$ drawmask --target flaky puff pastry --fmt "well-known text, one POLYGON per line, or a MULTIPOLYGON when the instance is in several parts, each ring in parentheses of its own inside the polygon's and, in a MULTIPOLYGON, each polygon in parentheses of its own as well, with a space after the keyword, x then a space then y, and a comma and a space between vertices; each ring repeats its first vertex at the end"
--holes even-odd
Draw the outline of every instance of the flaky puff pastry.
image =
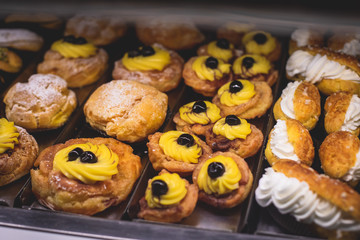
POLYGON ((31 170, 31 176, 32 190, 35 195, 41 204, 51 209, 56 210, 82 214, 91 215, 102 211, 111 206, 117 205, 128 197, 135 182, 140 174, 141 165, 139 156, 133 154, 133 149, 129 146, 114 139, 110 138, 80 138, 78 139, 72 139, 62 144, 58 144, 47 148, 42 151, 36 160, 35 165, 38 169, 31 170), (89 143, 96 145, 104 144, 117 155, 119 159, 117 167, 118 173, 114 175, 108 180, 98 181, 93 184, 86 184, 78 180, 67 178, 61 171, 53 169, 53 163, 55 155, 61 150, 75 144, 84 144, 89 143))
MULTIPOLYGON (((313 129, 318 121, 321 112, 320 99, 320 95, 318 89, 313 84, 306 82, 301 82, 296 88, 294 92, 292 100, 293 108, 292 110, 295 117, 293 119, 297 120, 309 130, 313 129)), ((283 99, 287 98, 289 102, 284 102, 284 106, 291 106, 291 97, 284 95, 282 95, 277 101, 274 106, 273 111, 275 120, 280 119, 284 120, 292 118, 294 116, 289 116, 285 114, 281 106, 283 99)))
POLYGON ((325 112, 324 125, 326 132, 330 133, 341 130, 350 132, 357 136, 359 135, 360 131, 360 110, 358 105, 359 99, 356 95, 344 92, 337 92, 339 93, 334 93, 327 98, 324 107, 325 112), (351 103, 353 98, 355 98, 355 102, 351 103))
POLYGON ((293 31, 289 42, 289 53, 290 55, 295 51, 300 48, 306 46, 315 46, 322 47, 324 44, 324 31, 320 29, 310 28, 298 28, 293 31))
POLYGON ((9 89, 4 98, 4 102, 6 106, 5 111, 8 120, 16 122, 15 124, 23 127, 30 131, 53 129, 60 127, 66 122, 77 105, 77 101, 75 93, 67 88, 67 83, 64 79, 52 74, 34 74, 29 79, 27 83, 17 83, 9 89))
MULTIPOLYGON (((295 159, 289 159, 310 166, 312 165, 315 153, 314 148, 313 142, 311 136, 309 132, 299 121, 290 119, 285 120, 286 130, 286 132, 282 132, 278 133, 274 131, 275 127, 274 127, 269 134, 268 140, 265 151, 265 156, 267 160, 271 166, 281 159, 285 157, 285 154, 288 154, 287 158, 293 157, 295 159), (273 150, 271 144, 274 138, 281 141, 277 142, 273 142, 273 143, 278 150, 273 150), (288 152, 288 146, 284 145, 287 144, 290 143, 293 149, 293 152, 288 152), (285 142, 281 134, 286 134, 288 141, 289 142, 285 142), (275 153, 280 150, 282 155, 280 156, 275 153)), ((284 130, 284 129, 280 129, 277 131, 284 130)))
POLYGON ((39 152, 39 148, 37 143, 33 136, 28 133, 24 128, 17 126, 17 130, 19 134, 18 139, 18 144, 15 144, 14 149, 10 149, 0 155, 0 186, 3 186, 12 182, 16 180, 29 173, 34 164, 39 152))
POLYGON ((0 47, 0 70, 7 72, 14 73, 19 72, 22 66, 22 60, 15 52, 8 50, 10 49, 0 47))
POLYGON ((205 202, 205 203, 214 207, 222 209, 227 208, 231 208, 239 204, 245 200, 249 193, 252 187, 253 181, 253 176, 245 160, 236 154, 231 152, 216 152, 210 155, 207 159, 203 161, 198 164, 193 173, 192 179, 194 184, 198 185, 198 181, 199 173, 202 167, 208 160, 217 156, 221 156, 228 157, 234 160, 240 172, 241 176, 239 183, 238 181, 239 187, 228 194, 217 196, 214 194, 209 195, 199 188, 199 200, 205 202))
POLYGON ((123 80, 114 80, 101 86, 94 91, 85 104, 83 109, 87 122, 94 128, 106 132, 107 135, 114 137, 121 141, 134 142, 140 141, 146 138, 149 134, 153 133, 160 128, 164 121, 166 116, 168 105, 168 99, 167 95, 159 91, 155 88, 135 81, 123 80))
MULTIPOLYGON (((185 196, 178 204, 164 208, 150 208, 146 201, 144 196, 139 202, 140 206, 140 210, 137 216, 146 220, 161 222, 167 222, 171 223, 180 222, 184 218, 189 216, 193 211, 195 209, 198 197, 198 189, 195 184, 191 184, 185 179, 184 179, 187 192, 185 196)), ((162 170, 159 174, 160 175, 168 173, 166 170, 162 170)), ((152 179, 149 179, 148 183, 151 183, 152 179)))

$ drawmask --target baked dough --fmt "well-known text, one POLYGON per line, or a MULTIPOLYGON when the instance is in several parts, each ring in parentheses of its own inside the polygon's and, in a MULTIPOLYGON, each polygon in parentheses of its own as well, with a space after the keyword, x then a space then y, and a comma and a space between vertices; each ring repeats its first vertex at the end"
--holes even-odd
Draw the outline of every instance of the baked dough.
POLYGON ((49 74, 34 74, 29 79, 27 83, 17 83, 9 89, 4 98, 6 116, 8 120, 15 122, 15 125, 21 126, 30 131, 52 129, 60 127, 66 122, 71 114, 77 106, 77 102, 75 93, 67 88, 67 84, 65 80, 55 75, 49 74))
POLYGON ((312 46, 323 47, 324 43, 324 31, 320 29, 310 28, 297 28, 292 32, 291 37, 289 43, 289 55, 290 55, 295 51, 302 47, 307 46, 312 46))
POLYGON ((107 208, 118 204, 127 198, 130 193, 135 182, 140 174, 141 165, 139 156, 133 154, 133 149, 129 146, 114 139, 110 138, 81 138, 77 139, 72 139, 62 144, 58 144, 47 148, 42 151, 34 164, 38 169, 31 170, 31 176, 32 190, 35 195, 41 204, 51 209, 56 210, 82 214, 91 215, 102 211, 107 208), (61 171, 53 169, 53 163, 55 155, 61 150, 72 145, 77 144, 88 143, 89 142, 96 145, 104 144, 118 156, 119 160, 117 167, 118 173, 112 176, 110 180, 98 181, 93 184, 86 184, 78 180, 67 178, 61 171))
POLYGON ((356 33, 342 32, 335 32, 327 41, 327 46, 334 51, 339 52, 356 57, 360 57, 360 34, 356 33))
POLYGON ((24 13, 14 13, 10 14, 4 19, 5 23, 32 23, 37 24, 42 27, 49 29, 58 29, 62 26, 63 22, 63 20, 57 16, 52 14, 46 13, 33 13, 35 12, 30 13, 26 13, 22 12, 24 13))
POLYGON ((22 66, 22 60, 15 52, 8 50, 10 49, 0 47, 0 70, 7 72, 14 73, 19 72, 22 66))
POLYGON ((0 29, 0 47, 8 47, 20 50, 32 51, 36 51, 40 50, 43 45, 43 38, 37 34, 29 30, 23 29, 0 29))
POLYGON ((130 142, 137 142, 145 139, 149 134, 153 133, 160 128, 164 121, 166 116, 168 105, 168 99, 167 95, 150 86, 135 81, 123 80, 114 80, 101 86, 95 90, 84 105, 84 112, 87 122, 94 128, 106 132, 107 135, 117 138, 118 140, 130 142))
POLYGON ((242 44, 242 39, 243 37, 246 33, 255 29, 255 25, 250 23, 245 23, 235 22, 229 21, 220 26, 217 30, 216 35, 217 33, 217 38, 221 39, 222 38, 226 39, 233 44, 239 48, 242 44))

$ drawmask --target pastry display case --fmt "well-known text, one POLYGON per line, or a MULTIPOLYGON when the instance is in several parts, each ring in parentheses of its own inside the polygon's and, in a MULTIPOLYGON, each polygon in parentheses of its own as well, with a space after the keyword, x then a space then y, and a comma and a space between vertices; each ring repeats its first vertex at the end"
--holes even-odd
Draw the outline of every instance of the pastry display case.
MULTIPOLYGON (((107 66, 98 73, 95 80, 80 86, 68 86, 76 96, 76 105, 63 126, 52 129, 37 129, 29 132, 36 139, 40 152, 49 147, 77 138, 117 138, 102 127, 99 131, 89 119, 89 111, 93 112, 99 109, 83 110, 88 100, 97 89, 115 79, 132 78, 132 74, 119 71, 114 78, 114 69, 120 66, 117 61, 125 56, 132 58, 145 53, 141 45, 162 42, 162 37, 155 39, 145 27, 140 30, 139 25, 151 22, 150 18, 167 17, 166 23, 156 22, 152 25, 160 29, 151 34, 159 35, 174 22, 186 24, 190 19, 199 32, 189 38, 194 41, 186 45, 188 39, 183 38, 174 45, 167 46, 175 51, 185 63, 199 54, 199 47, 221 38, 227 38, 235 50, 232 60, 248 52, 241 38, 248 32, 258 30, 268 38, 275 37, 279 47, 278 55, 269 61, 275 73, 266 85, 272 96, 269 101, 264 94, 261 98, 267 103, 260 102, 255 105, 268 105, 263 112, 250 117, 231 109, 226 115, 244 116, 253 127, 257 128, 262 136, 256 153, 244 158, 253 178, 252 186, 241 203, 229 208, 217 208, 199 200, 190 216, 173 223, 165 223, 139 218, 140 203, 148 187, 148 181, 158 174, 150 160, 148 136, 155 132, 163 133, 180 128, 173 120, 182 106, 191 102, 211 102, 220 86, 210 93, 202 91, 204 84, 191 85, 183 72, 175 86, 154 86, 166 93, 168 102, 163 121, 156 130, 140 139, 127 138, 123 142, 131 146, 135 155, 139 157, 141 164, 140 174, 127 197, 119 203, 91 216, 49 209, 33 190, 30 174, 25 175, 15 181, 0 187, 0 232, 19 236, 37 234, 38 238, 68 237, 67 239, 234 239, 322 239, 327 238, 312 225, 299 222, 289 214, 281 214, 275 206, 260 207, 256 199, 256 190, 266 169, 270 167, 266 150, 272 130, 276 124, 279 113, 274 113, 275 105, 292 79, 287 70, 287 62, 294 51, 290 51, 292 33, 297 29, 315 29, 322 35, 324 46, 334 32, 357 34, 359 43, 360 19, 353 8, 329 5, 324 8, 314 3, 292 4, 280 1, 271 3, 264 2, 241 4, 234 1, 200 3, 186 1, 169 3, 158 1, 149 2, 81 1, 65 1, 43 2, 9 2, 4 4, 0 10, 0 50, 9 49, 21 58, 21 66, 16 70, 0 69, 0 118, 6 118, 9 110, 4 97, 16 83, 26 83, 34 74, 47 72, 38 66, 44 62, 45 56, 56 41, 79 30, 107 53, 107 66), (25 29, 34 33, 43 40, 40 49, 22 49, 17 41, 11 42, 4 32, 12 29, 25 29), (87 15, 106 18, 98 21, 96 29, 91 27, 91 20, 82 19, 69 26, 70 19, 78 15, 87 15), (230 31, 230 37, 220 31, 225 25, 230 31), (121 25, 114 24, 120 19, 121 25)), ((324 105, 329 94, 325 91, 319 91, 319 111, 314 126, 307 128, 313 145, 312 162, 306 164, 323 174, 319 155, 319 149, 327 135, 324 105)), ((349 91, 359 95, 359 79, 349 91)), ((62 67, 55 64, 48 73, 56 73, 62 67)), ((180 31, 174 38, 179 39, 191 33, 180 31)), ((356 239, 358 230, 348 235, 349 239, 356 239)), ((190 183, 195 179, 185 173, 185 177, 190 183)), ((353 185, 354 192, 360 193, 359 185, 353 185)), ((158 107, 141 110, 156 112, 158 107)), ((38 171, 40 166, 35 164, 31 171, 38 171)), ((216 66, 227 63, 216 59, 216 66)), ((359 68, 359 54, 351 59, 356 60, 359 68)), ((68 71, 76 68, 75 63, 71 63, 68 71)), ((308 154, 309 150, 302 144, 301 149, 308 154)), ((234 73, 233 80, 240 77, 234 73)), ((101 65, 98 58, 95 65, 101 65)), ((133 125, 138 124, 135 117, 133 125)), ((82 76, 76 75, 76 81, 82 76)), ((153 52, 159 51, 154 47, 153 52)))

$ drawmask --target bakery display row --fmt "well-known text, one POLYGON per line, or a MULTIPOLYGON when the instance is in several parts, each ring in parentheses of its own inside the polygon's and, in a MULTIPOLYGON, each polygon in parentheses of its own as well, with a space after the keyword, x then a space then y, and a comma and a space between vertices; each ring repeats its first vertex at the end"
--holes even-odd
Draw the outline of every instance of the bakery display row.
POLYGON ((263 216, 272 215, 272 224, 281 229, 272 236, 297 236, 336 239, 356 239, 360 231, 359 207, 359 154, 360 104, 359 59, 360 39, 352 31, 341 38, 330 29, 301 27, 283 35, 251 23, 229 22, 204 29, 193 21, 166 17, 140 18, 131 23, 119 17, 78 15, 64 19, 50 18, 46 15, 30 21, 26 16, 9 15, 2 20, 0 32, 2 86, 1 90, 0 149, 0 202, 7 209, 53 214, 60 219, 69 216, 75 220, 87 215, 103 224, 108 220, 113 224, 129 224, 134 228, 145 225, 167 227, 181 231, 206 229, 220 235, 230 231, 232 238, 270 235, 261 227, 269 223, 263 216), (44 26, 42 21, 57 23, 44 26))

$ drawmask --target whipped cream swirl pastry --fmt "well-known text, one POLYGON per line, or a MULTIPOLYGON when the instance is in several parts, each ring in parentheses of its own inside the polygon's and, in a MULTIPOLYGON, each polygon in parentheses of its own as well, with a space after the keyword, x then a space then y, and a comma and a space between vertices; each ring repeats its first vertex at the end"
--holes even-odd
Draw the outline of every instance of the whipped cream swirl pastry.
POLYGON ((329 38, 328 43, 328 47, 333 50, 342 53, 352 56, 356 57, 360 56, 360 34, 358 33, 336 33, 331 37, 329 38))
POLYGON ((311 46, 319 46, 319 47, 323 46, 324 42, 323 35, 323 31, 319 29, 307 28, 300 28, 296 29, 292 32, 290 41, 289 46, 289 54, 291 54, 298 49, 302 47, 311 46))

